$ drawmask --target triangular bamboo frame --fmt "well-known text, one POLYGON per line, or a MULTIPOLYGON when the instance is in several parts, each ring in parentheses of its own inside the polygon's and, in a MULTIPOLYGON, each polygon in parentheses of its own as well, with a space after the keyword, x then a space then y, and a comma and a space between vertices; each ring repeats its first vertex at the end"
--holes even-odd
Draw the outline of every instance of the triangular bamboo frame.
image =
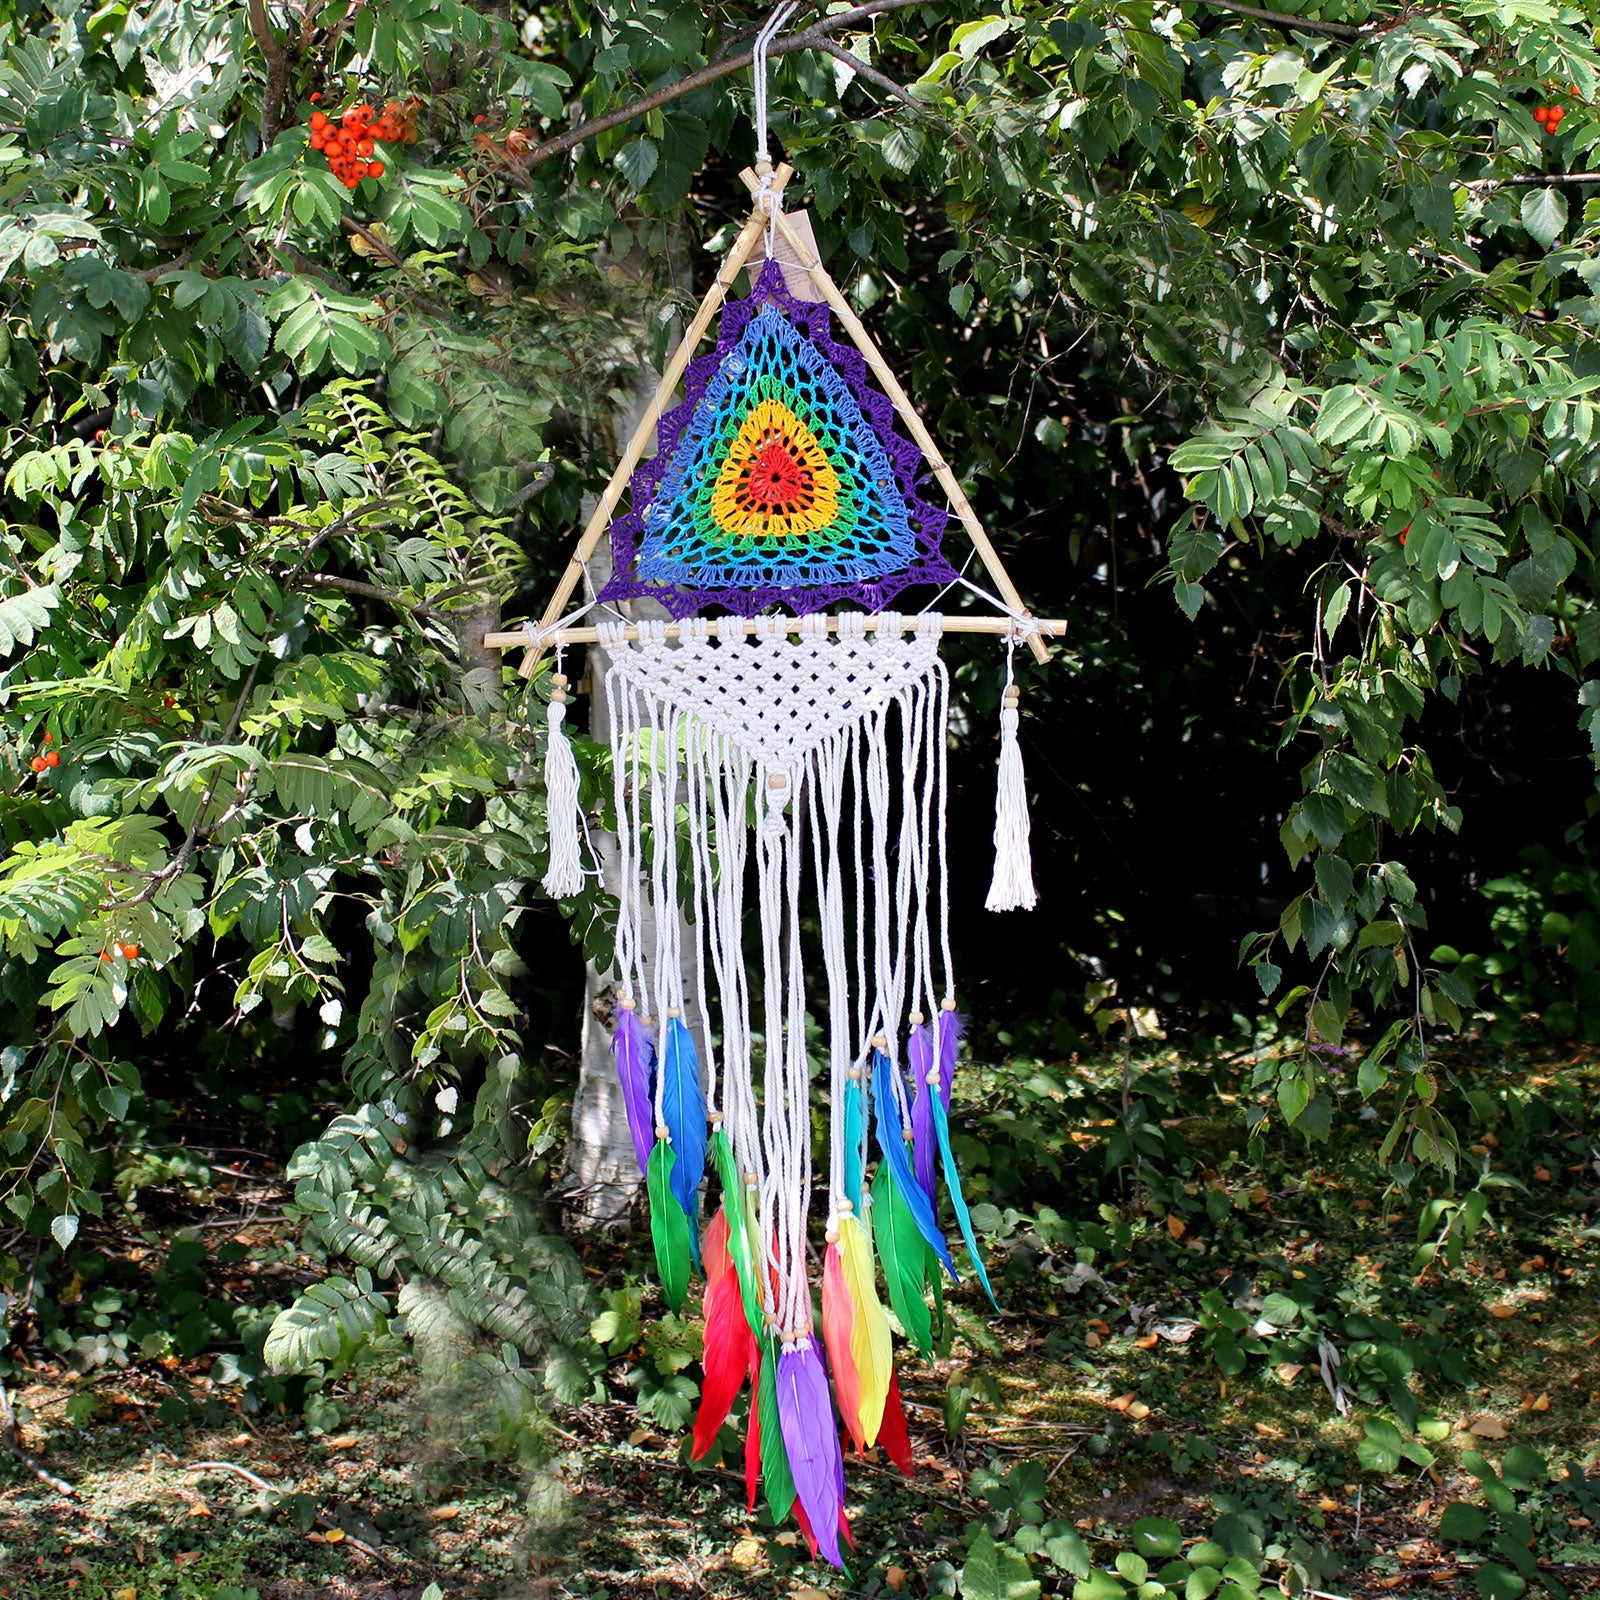
MULTIPOLYGON (((538 640, 530 644, 526 629, 486 635, 485 646, 503 648, 528 647, 518 671, 528 679, 552 640, 551 631, 564 613, 601 538, 607 533, 619 502, 700 341, 771 219, 798 261, 805 265, 816 285, 872 371, 942 488, 1010 615, 991 619, 960 618, 970 626, 959 631, 1020 632, 1039 663, 1050 659, 1043 635, 1064 633, 1065 622, 1033 619, 957 480, 895 374, 813 250, 777 208, 770 216, 762 204, 764 167, 741 172, 742 179, 758 199, 702 301, 600 497, 537 627, 538 640)), ((769 192, 776 207, 793 169, 784 163, 770 173, 769 192)), ((564 630, 560 642, 577 642, 593 630, 564 630)))

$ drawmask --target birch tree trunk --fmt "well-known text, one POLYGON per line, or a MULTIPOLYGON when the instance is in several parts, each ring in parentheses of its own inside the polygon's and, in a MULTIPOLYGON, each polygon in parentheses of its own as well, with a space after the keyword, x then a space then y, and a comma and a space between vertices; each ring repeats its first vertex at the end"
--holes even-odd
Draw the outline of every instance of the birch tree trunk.
MULTIPOLYGON (((643 1185, 609 1044, 618 1000, 615 973, 587 963, 578 1086, 575 1098, 565 1180, 566 1226, 572 1231, 627 1228, 643 1185)), ((592 739, 609 743, 605 690, 606 656, 597 646, 587 652, 592 739)), ((654 394, 659 378, 644 372, 630 406, 615 419, 614 453, 620 455, 654 394)), ((614 835, 594 831, 593 842, 607 889, 616 892, 618 849, 614 835)), ((612 573, 610 538, 604 538, 587 565, 592 592, 600 590, 612 573)), ((668 616, 665 608, 650 600, 637 600, 623 607, 629 614, 641 617, 668 616)), ((694 1031, 702 1062, 706 1059, 703 1020, 692 1007, 684 1017, 694 1031)), ((652 911, 646 896, 641 933, 646 952, 655 947, 652 911)), ((684 992, 695 993, 688 961, 694 942, 686 934, 679 943, 685 953, 684 992)), ((682 251, 674 248, 674 267, 681 267, 682 251)))

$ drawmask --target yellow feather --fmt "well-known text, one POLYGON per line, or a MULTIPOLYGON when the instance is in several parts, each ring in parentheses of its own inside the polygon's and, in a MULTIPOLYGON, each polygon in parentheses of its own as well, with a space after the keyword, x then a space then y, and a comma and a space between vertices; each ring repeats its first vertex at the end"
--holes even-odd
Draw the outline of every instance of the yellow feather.
POLYGON ((839 1222, 839 1239, 845 1284, 855 1310, 850 1349, 861 1379, 861 1407, 859 1418, 866 1444, 872 1445, 878 1436, 892 1372, 891 1332, 885 1311, 877 1297, 872 1252, 863 1228, 855 1216, 847 1216, 839 1222))

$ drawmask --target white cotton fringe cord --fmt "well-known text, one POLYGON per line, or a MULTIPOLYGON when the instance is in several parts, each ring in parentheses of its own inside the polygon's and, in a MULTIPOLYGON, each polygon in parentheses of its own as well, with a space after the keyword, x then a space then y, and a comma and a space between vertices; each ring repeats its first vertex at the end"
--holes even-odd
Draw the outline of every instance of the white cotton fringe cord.
POLYGON ((841 1109, 847 1075, 868 1065, 877 1038, 894 1060, 909 1004, 933 1010, 935 953, 949 949, 944 835, 948 680, 938 653, 941 617, 883 618, 869 635, 861 613, 844 613, 831 636, 824 616, 807 618, 793 637, 789 618, 760 619, 752 636, 713 640, 703 621, 686 620, 675 643, 655 624, 628 642, 619 623, 602 625, 618 826, 618 965, 625 985, 655 1004, 658 1019, 693 998, 708 1042, 713 1003, 720 1019, 721 1067, 707 1056, 708 1104, 730 1140, 771 1273, 757 1275, 770 1328, 791 1339, 812 1327, 805 1230, 812 1180, 806 972, 801 943, 803 894, 815 894, 828 1004, 825 1030, 834 1095, 829 1184, 830 1220, 842 1191, 841 1109), (759 1086, 754 1011, 743 941, 751 856, 761 945, 759 1086), (680 910, 693 931, 684 951, 680 910))
POLYGON ((553 688, 548 707, 548 727, 544 769, 549 850, 548 866, 542 881, 546 893, 553 899, 568 898, 582 892, 585 876, 581 863, 580 838, 579 772, 564 726, 567 700, 566 677, 559 672, 553 675, 553 688))
POLYGON ((994 834, 995 860, 992 883, 985 904, 991 912, 1033 908, 1037 902, 1031 864, 1030 827, 1024 771, 1017 737, 1019 717, 1019 692, 1015 684, 1012 667, 1013 647, 1008 644, 1007 677, 1001 712, 1001 735, 994 834))

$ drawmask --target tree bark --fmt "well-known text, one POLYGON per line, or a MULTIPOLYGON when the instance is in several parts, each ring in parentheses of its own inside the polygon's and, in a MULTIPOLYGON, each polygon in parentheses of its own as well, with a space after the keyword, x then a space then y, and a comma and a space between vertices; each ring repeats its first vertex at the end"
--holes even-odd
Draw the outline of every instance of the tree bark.
MULTIPOLYGON (((579 1072, 565 1176, 566 1222, 570 1230, 626 1229, 643 1186, 610 1047, 617 1000, 616 974, 587 963, 579 1072)), ((606 655, 597 647, 588 649, 590 738, 609 744, 605 689, 606 655)), ((614 448, 619 455, 653 396, 659 376, 644 370, 629 406, 614 419, 614 448)), ((606 886, 614 893, 617 885, 617 840, 597 830, 591 835, 606 886)), ((602 589, 612 572, 610 539, 602 538, 587 567, 593 591, 602 589)), ((682 241, 675 236, 669 248, 673 279, 686 288, 688 275, 682 241)), ((686 926, 680 942, 684 963, 684 993, 695 995, 691 964, 694 941, 686 926)), ((694 1034, 702 1063, 706 1058, 704 1023, 692 1001, 684 1015, 694 1034)), ((636 617, 667 617, 666 609, 650 599, 626 603, 622 609, 636 617)), ((652 908, 646 903, 641 934, 646 952, 654 948, 652 908)), ((585 517, 592 512, 592 502, 584 507, 585 517)))

